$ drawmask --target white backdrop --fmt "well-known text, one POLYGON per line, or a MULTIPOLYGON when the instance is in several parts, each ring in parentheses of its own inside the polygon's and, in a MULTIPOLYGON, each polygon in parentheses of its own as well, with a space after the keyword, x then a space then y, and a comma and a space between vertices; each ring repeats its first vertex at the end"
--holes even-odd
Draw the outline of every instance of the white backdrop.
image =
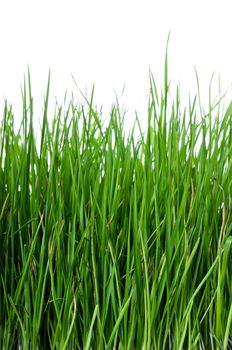
POLYGON ((38 1, 28 0, 0 0, 0 108, 2 112, 5 97, 12 103, 17 121, 21 119, 21 99, 20 84, 29 64, 31 73, 36 119, 40 116, 49 68, 51 69, 51 96, 62 101, 66 89, 71 90, 79 97, 77 89, 72 78, 72 73, 81 91, 90 93, 93 83, 95 83, 95 102, 104 105, 104 110, 106 115, 117 93, 122 105, 128 110, 127 124, 132 122, 135 108, 138 112, 143 124, 146 120, 146 108, 149 85, 149 66, 154 74, 158 86, 162 86, 165 48, 168 35, 171 31, 169 47, 169 74, 173 89, 179 82, 183 98, 188 96, 189 89, 194 95, 196 91, 195 67, 199 73, 203 104, 207 105, 208 86, 212 73, 215 72, 215 89, 217 93, 217 77, 220 72, 223 91, 232 85, 232 59, 231 24, 232 2, 224 0, 191 0, 143 0, 139 1, 133 0, 72 0, 42 0, 38 1), (120 96, 125 84, 124 95, 120 96))

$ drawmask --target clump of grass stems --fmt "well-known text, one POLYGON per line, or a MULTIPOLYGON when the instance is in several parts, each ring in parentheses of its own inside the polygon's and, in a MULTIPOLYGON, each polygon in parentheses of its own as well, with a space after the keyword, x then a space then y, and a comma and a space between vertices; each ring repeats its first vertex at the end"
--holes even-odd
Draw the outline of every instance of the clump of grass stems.
POLYGON ((126 135, 119 105, 114 104, 106 127, 93 103, 93 96, 82 105, 75 104, 73 99, 66 109, 58 108, 52 124, 49 124, 48 108, 50 77, 45 98, 40 144, 38 148, 33 125, 33 101, 29 74, 23 90, 23 116, 20 130, 15 132, 13 110, 6 102, 1 125, 0 144, 0 276, 0 349, 221 349, 228 349, 232 343, 232 252, 232 103, 222 116, 219 112, 213 115, 219 104, 211 104, 208 113, 198 114, 196 97, 182 113, 178 93, 170 104, 166 61, 163 93, 159 94, 151 74, 146 135, 141 131, 138 118, 130 133, 126 135), (140 129, 140 137, 135 141, 134 131, 140 129))

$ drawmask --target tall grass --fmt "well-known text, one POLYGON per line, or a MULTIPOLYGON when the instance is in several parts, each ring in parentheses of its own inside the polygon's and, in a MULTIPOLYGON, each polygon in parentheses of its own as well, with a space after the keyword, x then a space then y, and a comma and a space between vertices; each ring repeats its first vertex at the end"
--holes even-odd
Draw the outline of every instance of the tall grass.
POLYGON ((147 118, 147 130, 144 136, 137 119, 134 127, 129 134, 125 132, 123 118, 116 103, 112 108, 108 124, 104 125, 92 97, 82 105, 71 101, 66 108, 57 108, 53 122, 49 123, 48 109, 50 77, 44 103, 44 112, 40 143, 38 148, 33 125, 33 101, 29 74, 23 90, 23 116, 20 130, 15 131, 13 110, 6 102, 0 132, 0 255, 0 349, 208 349, 229 349, 232 345, 232 105, 221 115, 219 103, 211 104, 208 112, 197 113, 197 98, 190 100, 188 107, 181 111, 179 94, 170 102, 166 62, 163 92, 158 92, 152 75, 150 75, 150 95, 147 118), (134 138, 134 130, 140 130, 140 138, 134 138))

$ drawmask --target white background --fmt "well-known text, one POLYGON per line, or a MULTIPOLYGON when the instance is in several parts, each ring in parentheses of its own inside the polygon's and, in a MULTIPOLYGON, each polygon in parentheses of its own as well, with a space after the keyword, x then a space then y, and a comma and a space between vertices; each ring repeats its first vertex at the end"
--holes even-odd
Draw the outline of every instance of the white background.
POLYGON ((215 72, 215 95, 217 91, 219 72, 221 77, 222 91, 230 87, 232 82, 232 27, 231 23, 232 1, 196 0, 192 1, 184 0, 140 0, 91 0, 76 1, 66 0, 61 1, 45 0, 36 1, 16 0, 0 0, 0 110, 2 111, 5 97, 12 104, 18 121, 21 117, 21 99, 20 84, 29 64, 31 73, 35 110, 35 120, 40 117, 49 69, 51 69, 51 96, 61 102, 66 89, 71 90, 80 98, 72 77, 72 73, 81 91, 90 94, 93 83, 95 83, 95 102, 104 106, 103 110, 106 116, 115 97, 116 92, 122 105, 128 110, 127 124, 133 120, 134 110, 138 111, 141 121, 146 124, 146 107, 149 88, 149 66, 154 75, 158 86, 162 86, 165 48, 169 31, 171 32, 169 46, 169 74, 172 86, 180 85, 183 98, 187 98, 189 90, 193 96, 196 92, 195 66, 199 75, 203 104, 207 106, 208 85, 213 72, 215 72), (125 90, 122 97, 121 94, 125 84, 125 90))

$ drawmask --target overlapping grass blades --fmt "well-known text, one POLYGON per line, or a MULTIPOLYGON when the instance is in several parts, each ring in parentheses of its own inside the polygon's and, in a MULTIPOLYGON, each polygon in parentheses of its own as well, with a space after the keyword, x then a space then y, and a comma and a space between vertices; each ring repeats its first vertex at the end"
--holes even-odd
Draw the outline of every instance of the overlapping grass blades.
MULTIPOLYGON (((164 92, 159 94, 151 74, 146 136, 141 132, 139 139, 134 138, 133 130, 128 135, 125 131, 118 104, 112 108, 109 122, 104 126, 100 115, 93 103, 93 95, 84 106, 71 101, 66 109, 58 108, 53 123, 49 123, 48 106, 50 77, 45 98, 40 147, 37 148, 33 124, 33 102, 29 77, 23 91, 23 118, 20 131, 15 132, 13 111, 6 102, 1 126, 0 145, 0 255, 0 349, 143 349, 228 349, 232 341, 232 285, 231 281, 232 263, 232 104, 223 115, 217 114, 213 106, 199 118, 195 98, 182 113, 178 94, 171 104, 168 94, 168 82, 166 69, 164 92)), ((134 128, 141 131, 138 119, 134 128)))

